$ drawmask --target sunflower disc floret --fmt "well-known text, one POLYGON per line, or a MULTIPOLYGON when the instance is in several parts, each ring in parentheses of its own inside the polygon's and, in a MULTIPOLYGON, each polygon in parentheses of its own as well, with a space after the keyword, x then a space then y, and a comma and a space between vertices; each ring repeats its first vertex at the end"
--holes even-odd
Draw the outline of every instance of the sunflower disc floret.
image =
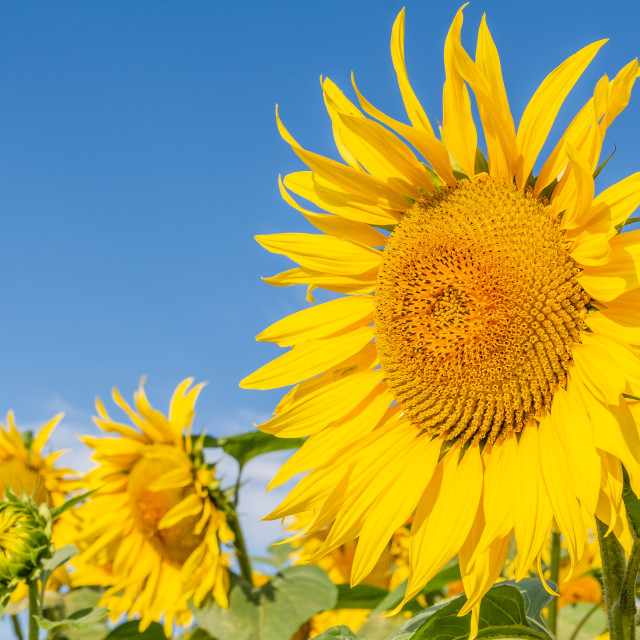
POLYGON ((580 341, 580 331, 586 329, 584 319, 590 298, 576 279, 581 271, 571 257, 559 221, 539 199, 483 174, 474 183, 464 179, 458 185, 424 197, 411 206, 388 239, 379 271, 375 296, 375 336, 382 369, 399 402, 416 426, 447 439, 492 441, 518 431, 533 418, 542 418, 550 409, 555 389, 566 386, 566 373, 571 362, 572 343, 580 341))

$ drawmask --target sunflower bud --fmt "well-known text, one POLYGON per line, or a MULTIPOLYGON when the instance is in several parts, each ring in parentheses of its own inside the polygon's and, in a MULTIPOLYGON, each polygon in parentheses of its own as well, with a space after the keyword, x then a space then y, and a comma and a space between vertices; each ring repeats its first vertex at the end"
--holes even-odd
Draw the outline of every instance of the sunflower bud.
POLYGON ((51 534, 51 515, 46 506, 38 507, 31 497, 24 496, 19 497, 8 490, 4 500, 0 501, 0 594, 4 595, 13 591, 20 580, 37 578, 42 561, 52 555, 51 534))

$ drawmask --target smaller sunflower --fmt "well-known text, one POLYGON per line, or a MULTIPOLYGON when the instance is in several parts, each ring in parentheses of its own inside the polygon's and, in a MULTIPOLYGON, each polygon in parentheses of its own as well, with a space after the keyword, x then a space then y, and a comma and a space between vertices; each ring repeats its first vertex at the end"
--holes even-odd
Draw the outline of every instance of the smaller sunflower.
POLYGON ((117 436, 112 438, 86 436, 81 439, 96 452, 91 456, 98 466, 88 473, 85 482, 87 488, 98 490, 79 510, 79 516, 87 523, 80 540, 81 552, 75 562, 79 570, 73 584, 100 584, 107 587, 101 603, 109 608, 113 621, 124 615, 140 618, 140 631, 144 630, 152 621, 164 620, 165 633, 170 636, 174 621, 181 625, 188 624, 192 617, 186 603, 190 599, 198 604, 210 593, 221 606, 227 606, 228 579, 227 556, 220 550, 221 543, 231 542, 233 537, 217 501, 219 482, 215 478, 214 467, 204 462, 202 452, 192 440, 190 433, 196 400, 204 384, 191 387, 193 379, 185 379, 174 391, 167 418, 151 406, 143 389, 144 377, 134 397, 136 412, 131 408, 114 387, 113 400, 127 415, 133 426, 113 420, 100 400, 96 400, 97 416, 94 420, 99 429, 117 436))
MULTIPOLYGON (((50 436, 63 417, 64 413, 59 413, 46 423, 33 438, 27 434, 23 435, 16 427, 14 414, 11 410, 7 416, 7 426, 0 424, 0 498, 4 498, 5 489, 9 488, 16 494, 25 493, 32 496, 37 504, 47 503, 50 507, 57 507, 64 504, 67 493, 76 488, 75 481, 68 477, 75 472, 67 468, 59 468, 54 465, 64 451, 55 451, 43 456, 43 449, 48 443, 50 436)), ((55 547, 59 548, 71 543, 71 535, 74 529, 70 521, 73 517, 70 512, 66 512, 53 524, 52 541, 55 547)), ((12 614, 25 609, 28 590, 26 583, 22 581, 12 594, 7 611, 12 614)), ((69 585, 69 575, 64 567, 58 567, 48 583, 48 591, 55 591, 62 585, 69 585)))
POLYGON ((60 469, 55 467, 55 461, 65 452, 61 451, 53 452, 43 457, 42 451, 53 431, 63 417, 63 413, 58 414, 43 426, 34 438, 24 438, 16 427, 14 415, 11 410, 7 416, 7 428, 0 423, 0 497, 4 497, 4 489, 9 488, 16 494, 23 492, 33 496, 37 505, 46 502, 51 506, 56 507, 64 503, 66 494, 70 488, 69 480, 64 477, 70 473, 70 469, 60 469))
MULTIPOLYGON (((356 550, 356 541, 349 541, 324 555, 322 549, 330 530, 326 529, 290 540, 296 552, 293 557, 294 563, 311 562, 324 569, 334 584, 343 584, 349 582, 356 550)), ((403 525, 395 532, 374 568, 361 582, 392 591, 409 577, 409 529, 403 525)), ((292 640, 311 640, 326 630, 336 626, 345 625, 357 632, 372 611, 368 609, 339 609, 320 612, 312 617, 297 633, 292 640)), ((309 517, 302 516, 295 519, 288 529, 297 530, 308 525, 310 521, 309 517)))

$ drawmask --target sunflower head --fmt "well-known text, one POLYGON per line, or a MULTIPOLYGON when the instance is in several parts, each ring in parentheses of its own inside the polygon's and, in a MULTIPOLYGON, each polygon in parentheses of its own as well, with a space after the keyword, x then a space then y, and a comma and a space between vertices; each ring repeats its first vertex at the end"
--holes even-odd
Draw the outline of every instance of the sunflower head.
POLYGON ((52 522, 48 507, 39 508, 33 499, 25 494, 19 497, 7 488, 4 500, 0 501, 0 593, 6 594, 14 590, 21 580, 35 577, 43 559, 52 556, 51 536, 52 522))
POLYGON ((445 40, 441 126, 435 129, 409 83, 404 54, 404 10, 399 13, 392 31, 391 55, 407 119, 391 118, 366 99, 353 81, 356 103, 325 77, 321 86, 340 161, 305 150, 276 115, 279 132, 308 169, 280 179, 282 197, 314 226, 317 233, 287 233, 256 237, 263 247, 296 261, 296 267, 265 280, 274 286, 307 285, 309 302, 315 289, 328 290, 327 302, 306 308, 268 327, 257 337, 291 349, 240 382, 244 388, 265 389, 294 385, 260 429, 281 437, 310 437, 279 471, 269 487, 278 486, 300 472, 308 472, 268 519, 303 513, 310 519, 306 532, 327 531, 316 553, 330 553, 357 539, 350 578, 356 584, 372 572, 394 532, 410 519, 407 599, 412 598, 457 553, 467 601, 460 614, 472 613, 472 631, 477 628, 480 600, 503 570, 512 534, 516 542, 515 578, 522 579, 542 552, 553 525, 563 534, 573 568, 581 561, 597 516, 629 552, 632 541, 622 495, 623 465, 635 495, 640 495, 640 434, 624 396, 640 397, 640 231, 619 232, 640 202, 640 173, 635 173, 596 195, 595 180, 607 129, 627 105, 640 67, 633 59, 612 78, 604 75, 545 159, 540 156, 562 104, 605 40, 587 45, 552 70, 536 90, 516 126, 507 97, 498 52, 484 17, 480 24, 474 58, 462 46, 463 9, 458 10, 445 40), (487 148, 480 151, 471 100, 475 99, 487 148), (295 197, 308 201, 325 212, 307 210, 295 197))
POLYGON ((72 472, 68 469, 58 468, 54 464, 63 451, 43 455, 43 450, 51 434, 62 418, 64 414, 59 414, 46 423, 34 437, 30 432, 20 433, 16 427, 13 411, 7 414, 7 426, 0 425, 0 493, 9 488, 15 493, 23 492, 32 496, 37 504, 47 503, 51 506, 60 506, 64 501, 66 493, 73 487, 65 476, 72 472))
POLYGON ((228 587, 227 558, 220 546, 233 540, 222 506, 226 503, 215 474, 215 467, 205 462, 200 441, 193 441, 190 432, 196 400, 203 385, 192 386, 192 379, 183 380, 174 393, 166 416, 151 406, 143 389, 144 378, 139 389, 134 395, 135 409, 126 402, 115 388, 112 397, 132 424, 128 425, 112 419, 101 401, 96 401, 98 415, 95 419, 97 427, 115 437, 83 437, 84 442, 94 450, 93 459, 98 465, 86 476, 87 485, 98 490, 79 511, 83 527, 78 574, 73 583, 109 585, 102 600, 116 620, 120 615, 140 616, 142 629, 154 620, 164 619, 168 635, 174 621, 185 625, 192 619, 186 603, 191 597, 197 604, 209 593, 225 606, 228 587))

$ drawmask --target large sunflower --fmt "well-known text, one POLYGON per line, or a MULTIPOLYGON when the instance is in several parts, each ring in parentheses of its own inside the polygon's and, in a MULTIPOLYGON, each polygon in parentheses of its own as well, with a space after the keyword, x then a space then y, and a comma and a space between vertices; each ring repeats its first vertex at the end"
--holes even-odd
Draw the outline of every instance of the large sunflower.
POLYGON ((226 520, 216 501, 219 483, 214 476, 214 467, 205 463, 190 435, 195 403, 203 384, 191 387, 192 379, 181 382, 173 393, 168 418, 150 406, 141 384, 134 396, 137 413, 125 401, 117 390, 113 390, 113 401, 127 414, 134 427, 112 420, 99 398, 96 402, 98 416, 93 420, 105 432, 117 434, 114 438, 83 437, 83 441, 95 451, 93 459, 98 465, 86 478, 87 488, 98 490, 78 512, 85 524, 82 533, 83 550, 76 561, 79 576, 74 576, 74 584, 94 584, 109 585, 102 600, 114 620, 124 615, 141 617, 140 630, 163 617, 166 634, 170 635, 174 620, 185 625, 192 619, 186 601, 192 598, 197 605, 210 592, 222 606, 226 606, 228 586, 227 560, 219 545, 232 539, 226 520))
POLYGON ((313 515, 308 531, 331 527, 319 554, 358 537, 351 582, 357 583, 371 571, 394 531, 414 513, 410 539, 410 576, 405 598, 410 598, 457 553, 468 600, 461 613, 472 611, 475 626, 481 598, 501 572, 512 531, 517 544, 516 577, 520 579, 542 551, 554 521, 562 533, 574 565, 581 559, 596 515, 628 550, 632 544, 621 494, 623 465, 636 494, 640 494, 640 438, 623 394, 639 395, 640 232, 617 233, 640 202, 640 174, 634 174, 594 197, 594 179, 606 129, 627 104, 639 67, 635 59, 610 80, 605 74, 534 177, 532 171, 564 99, 605 41, 596 42, 575 53, 549 74, 533 95, 516 130, 507 99, 498 54, 483 17, 474 61, 461 45, 462 12, 458 11, 446 39, 441 139, 437 136, 410 85, 404 63, 404 11, 394 24, 390 50, 410 125, 391 118, 374 107, 357 91, 360 109, 327 78, 321 82, 341 163, 304 150, 278 119, 279 132, 311 170, 289 174, 281 184, 282 196, 322 233, 294 233, 257 237, 267 250, 290 257, 301 266, 265 280, 278 287, 301 283, 344 295, 293 314, 266 329, 257 338, 292 348, 242 381, 244 388, 265 389, 295 384, 260 430, 284 437, 311 436, 269 485, 275 487, 301 471, 309 472, 268 519, 309 511, 313 515), (488 163, 479 151, 468 89, 473 91, 484 131, 488 163), (308 199, 330 214, 308 212, 289 193, 308 199))

